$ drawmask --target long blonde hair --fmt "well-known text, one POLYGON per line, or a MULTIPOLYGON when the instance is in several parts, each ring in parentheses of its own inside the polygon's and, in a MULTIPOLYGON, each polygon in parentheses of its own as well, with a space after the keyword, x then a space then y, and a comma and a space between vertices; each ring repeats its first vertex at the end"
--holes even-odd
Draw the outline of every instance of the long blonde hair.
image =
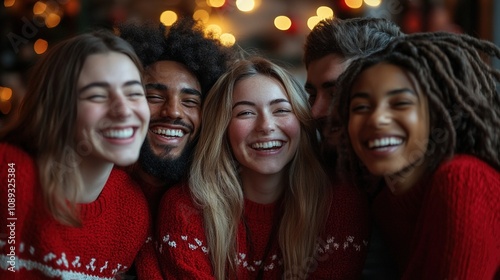
POLYGON ((20 108, 16 120, 5 127, 0 132, 0 139, 19 146, 32 155, 36 160, 45 204, 56 220, 67 225, 80 226, 80 221, 76 205, 76 200, 83 190, 84 186, 78 166, 82 158, 88 152, 88 148, 82 143, 75 143, 75 127, 77 112, 77 84, 80 73, 85 61, 89 55, 115 51, 127 55, 142 73, 142 67, 138 58, 132 48, 127 42, 108 31, 101 30, 75 36, 58 43, 48 51, 46 55, 39 60, 31 72, 31 77, 26 96, 20 108))
POLYGON ((283 257, 285 273, 305 275, 308 269, 306 265, 315 252, 316 240, 329 213, 331 188, 326 175, 318 159, 315 131, 306 95, 302 87, 289 73, 279 66, 263 58, 254 57, 236 62, 217 82, 209 93, 203 106, 202 115, 203 124, 201 129, 199 142, 196 148, 190 174, 189 186, 195 200, 203 210, 206 236, 216 279, 234 278, 237 270, 234 260, 237 254, 237 230, 243 214, 244 204, 244 197, 237 169, 238 164, 232 154, 227 135, 227 129, 231 119, 233 91, 237 82, 248 77, 260 74, 274 78, 282 84, 287 94, 293 110, 301 125, 301 138, 297 152, 289 166, 289 185, 283 196, 283 215, 280 222, 278 233, 279 244, 283 257))

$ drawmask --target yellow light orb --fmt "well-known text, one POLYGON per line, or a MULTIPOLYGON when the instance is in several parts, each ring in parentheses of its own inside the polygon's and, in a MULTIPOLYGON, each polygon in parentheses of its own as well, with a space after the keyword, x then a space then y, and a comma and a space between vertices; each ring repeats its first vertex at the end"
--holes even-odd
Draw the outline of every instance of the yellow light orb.
POLYGON ((321 18, 317 16, 314 16, 310 17, 307 21, 307 25, 310 30, 312 30, 321 20, 321 18))
POLYGON ((210 17, 209 13, 206 10, 200 9, 196 11, 195 11, 193 15, 193 19, 202 21, 205 25, 207 23, 210 17))
POLYGON ((376 7, 380 6, 380 5, 382 1, 380 0, 364 0, 364 3, 368 5, 369 6, 376 7))
POLYGON ((210 37, 219 38, 221 38, 220 37, 222 33, 222 29, 219 25, 213 24, 209 24, 205 29, 205 35, 210 37))
POLYGON ((255 7, 255 1, 253 0, 237 0, 236 3, 237 8, 241 11, 244 12, 248 12, 252 11, 255 7))
POLYGON ((230 47, 234 45, 236 41, 236 39, 233 34, 227 33, 223 33, 220 37, 219 39, 224 46, 230 47))
POLYGON ((225 4, 225 0, 207 0, 207 4, 212 7, 218 8, 223 6, 225 4))
POLYGON ((274 21, 274 24, 277 29, 282 30, 287 30, 291 27, 292 23, 291 19, 289 17, 285 16, 277 16, 274 21))
POLYGON ((170 10, 167 10, 163 12, 162 13, 160 16, 160 21, 163 25, 168 26, 170 26, 177 21, 178 17, 176 13, 175 12, 170 10))
POLYGON ((323 19, 327 18, 331 18, 334 17, 334 13, 332 9, 330 7, 324 6, 319 6, 317 10, 317 15, 318 17, 323 19))
POLYGON ((350 8, 355 9, 357 9, 361 7, 362 6, 363 0, 345 0, 346 5, 350 8))

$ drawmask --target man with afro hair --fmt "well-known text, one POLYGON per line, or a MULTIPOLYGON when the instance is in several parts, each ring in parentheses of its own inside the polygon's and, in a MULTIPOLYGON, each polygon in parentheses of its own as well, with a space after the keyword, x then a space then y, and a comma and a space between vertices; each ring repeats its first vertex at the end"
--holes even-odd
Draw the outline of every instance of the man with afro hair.
MULTIPOLYGON (((190 165, 193 151, 198 139, 201 123, 201 106, 208 92, 235 57, 232 49, 221 44, 219 40, 206 36, 203 30, 203 26, 189 17, 178 19, 169 29, 161 24, 156 25, 149 23, 142 24, 127 22, 119 27, 120 36, 131 44, 144 66, 143 76, 151 117, 148 133, 137 163, 129 168, 129 172, 139 183, 148 201, 154 226, 160 201, 165 191, 171 186, 186 178, 190 165)), ((151 244, 147 244, 138 257, 136 263, 136 271, 129 271, 129 274, 136 274, 143 279, 160 279, 161 275, 157 274, 154 253, 151 244)))

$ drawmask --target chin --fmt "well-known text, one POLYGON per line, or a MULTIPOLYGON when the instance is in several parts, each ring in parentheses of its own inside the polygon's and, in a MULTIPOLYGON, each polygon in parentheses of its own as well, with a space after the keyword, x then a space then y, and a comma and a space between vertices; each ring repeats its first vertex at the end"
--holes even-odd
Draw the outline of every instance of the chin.
POLYGON ((119 158, 115 158, 113 161, 114 164, 118 166, 127 166, 133 164, 138 160, 139 154, 136 155, 124 156, 123 156, 119 158))

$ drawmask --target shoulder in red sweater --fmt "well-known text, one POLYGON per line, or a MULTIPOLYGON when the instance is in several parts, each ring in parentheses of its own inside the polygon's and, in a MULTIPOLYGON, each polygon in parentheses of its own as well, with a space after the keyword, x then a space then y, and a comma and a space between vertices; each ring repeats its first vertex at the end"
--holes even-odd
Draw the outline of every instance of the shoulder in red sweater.
POLYGON ((498 236, 500 229, 500 173, 483 161, 470 155, 457 155, 450 160, 442 163, 433 174, 430 180, 424 180, 411 192, 402 196, 382 195, 376 206, 387 210, 382 211, 375 209, 378 215, 377 219, 384 228, 386 234, 392 238, 388 242, 394 246, 397 258, 405 260, 401 265, 402 279, 492 279, 500 266, 500 244, 498 236))
POLYGON ((97 200, 91 203, 79 205, 81 210, 82 227, 72 227, 63 225, 56 221, 46 209, 38 180, 36 164, 30 156, 20 149, 8 144, 0 143, 0 181, 5 182, 15 174, 15 183, 0 189, 0 219, 8 221, 11 226, 0 228, 0 278, 9 279, 15 276, 19 279, 112 279, 125 272, 131 264, 137 253, 146 240, 149 227, 149 213, 145 198, 138 186, 121 170, 113 170, 103 190, 97 200), (7 169, 8 164, 15 164, 15 170, 7 169), (14 199, 7 205, 9 196, 14 199))

